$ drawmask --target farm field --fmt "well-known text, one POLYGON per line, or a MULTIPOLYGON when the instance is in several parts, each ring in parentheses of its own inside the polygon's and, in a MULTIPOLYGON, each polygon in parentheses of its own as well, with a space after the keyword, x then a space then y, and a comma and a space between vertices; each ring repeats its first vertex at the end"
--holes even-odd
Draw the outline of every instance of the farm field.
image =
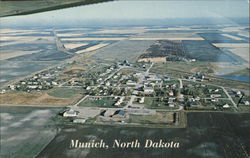
POLYGON ((138 157, 142 155, 147 158, 156 157, 172 157, 177 158, 182 157, 195 158, 199 158, 203 156, 218 158, 224 157, 231 158, 246 158, 250 153, 249 146, 250 148, 250 139, 249 134, 250 130, 249 126, 250 118, 249 114, 217 113, 207 112, 209 113, 194 112, 196 113, 187 113, 187 128, 148 128, 128 127, 89 125, 84 126, 70 125, 66 125, 62 130, 38 156, 38 158, 43 157, 56 157, 58 156, 63 158, 74 157, 99 158, 108 158, 123 155, 123 157, 138 157), (156 141, 160 139, 180 142, 180 149, 150 148, 146 149, 142 148, 130 148, 125 150, 120 148, 98 149, 69 149, 70 139, 80 139, 81 141, 98 140, 102 139, 108 144, 112 144, 114 139, 120 139, 123 141, 129 141, 137 139, 144 144, 145 139, 151 139, 156 141))
POLYGON ((0 118, 1 128, 0 127, 1 135, 1 140, 0 157, 5 158, 31 158, 37 155, 54 137, 60 128, 56 125, 56 121, 52 119, 55 115, 61 108, 47 108, 41 107, 37 108, 31 107, 6 107, 0 106, 0 114, 1 120, 0 118))
POLYGON ((155 41, 138 41, 126 40, 122 40, 124 41, 120 41, 108 46, 104 47, 101 49, 97 50, 93 56, 97 58, 105 59, 114 61, 121 60, 125 60, 125 59, 131 62, 132 61, 134 61, 135 62, 140 55, 155 41))

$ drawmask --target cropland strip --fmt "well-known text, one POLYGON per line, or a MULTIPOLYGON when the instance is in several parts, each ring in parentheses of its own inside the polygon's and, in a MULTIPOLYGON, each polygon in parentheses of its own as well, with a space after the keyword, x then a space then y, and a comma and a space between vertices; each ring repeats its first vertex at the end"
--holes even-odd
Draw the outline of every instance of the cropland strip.
POLYGON ((85 49, 83 50, 78 51, 75 53, 79 54, 87 52, 96 50, 106 46, 110 44, 107 43, 103 43, 96 45, 85 49))
POLYGON ((63 38, 60 40, 65 41, 93 41, 104 40, 102 41, 107 40, 123 40, 127 38, 63 38))
POLYGON ((131 38, 128 40, 205 40, 203 38, 199 37, 193 37, 195 38, 189 37, 178 38, 172 37, 168 37, 170 38, 166 37, 158 37, 160 38, 148 37, 149 38, 145 37, 146 38, 134 37, 136 38, 131 38))
POLYGON ((68 43, 63 45, 65 46, 64 47, 67 49, 75 49, 75 48, 88 45, 88 43, 68 43))
POLYGON ((230 38, 236 40, 243 40, 241 38, 227 34, 222 34, 222 35, 230 38))
POLYGON ((249 48, 249 43, 212 43, 214 46, 219 47, 236 47, 245 48, 249 48))

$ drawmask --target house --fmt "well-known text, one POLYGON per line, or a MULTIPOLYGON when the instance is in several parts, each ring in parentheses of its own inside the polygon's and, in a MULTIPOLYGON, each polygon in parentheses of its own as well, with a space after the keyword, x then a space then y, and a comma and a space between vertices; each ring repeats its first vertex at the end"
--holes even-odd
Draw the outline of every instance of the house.
POLYGON ((191 102, 195 102, 195 98, 188 98, 188 101, 191 102))
POLYGON ((143 96, 141 99, 140 97, 139 103, 144 103, 144 99, 145 99, 143 96))
POLYGON ((175 84, 174 84, 170 87, 175 88, 178 86, 175 84))
POLYGON ((120 97, 120 98, 115 104, 115 106, 120 106, 123 101, 125 97, 120 97))
POLYGON ((164 77, 164 81, 167 82, 167 81, 171 81, 170 77, 164 77))
POLYGON ((52 81, 52 85, 58 85, 58 83, 54 81, 52 81))
POLYGON ((27 88, 31 89, 35 89, 39 87, 36 85, 28 85, 27 88))
POLYGON ((219 94, 213 94, 209 96, 212 98, 217 98, 222 96, 219 94))
POLYGON ((110 86, 110 82, 106 82, 105 86, 106 84, 106 86, 110 86))
POLYGON ((190 76, 189 75, 188 79, 194 82, 196 81, 196 77, 190 76))
POLYGON ((15 90, 15 85, 9 85, 9 87, 11 90, 15 90))
POLYGON ((76 119, 72 121, 74 122, 72 123, 85 123, 87 121, 84 119, 76 119))
POLYGON ((241 97, 242 95, 241 91, 237 90, 236 92, 236 96, 241 97))
POLYGON ((161 81, 161 78, 157 75, 149 75, 149 78, 148 76, 147 80, 152 81, 161 81))
POLYGON ((223 108, 229 108, 231 107, 227 104, 223 105, 223 108))
POLYGON ((184 99, 184 95, 183 97, 182 93, 178 99, 179 102, 184 102, 185 100, 184 99))
POLYGON ((206 77, 199 72, 197 72, 196 75, 196 77, 202 80, 206 77))
POLYGON ((2 90, 1 90, 0 94, 2 94, 6 93, 6 90, 4 89, 2 90))
POLYGON ((66 110, 63 114, 64 117, 76 117, 78 115, 77 112, 72 109, 68 109, 70 110, 66 110))
POLYGON ((174 96, 174 94, 172 90, 170 90, 168 94, 170 96, 174 96))
POLYGON ((130 86, 135 86, 137 84, 131 80, 129 80, 125 83, 130 86))
POLYGON ((174 107, 174 104, 172 103, 167 105, 169 105, 169 107, 174 107))
POLYGON ((126 66, 130 66, 130 63, 126 60, 124 60, 121 64, 121 65, 126 66))
POLYGON ((244 103, 243 101, 244 105, 250 105, 249 101, 244 101, 244 103))
POLYGON ((143 88, 144 92, 145 93, 150 94, 154 92, 154 88, 152 87, 145 87, 143 88))
POLYGON ((175 99, 176 98, 170 97, 168 100, 168 104, 173 104, 173 103, 175 99))
POLYGON ((215 89, 214 92, 219 92, 219 89, 215 89))
POLYGON ((194 101, 199 101, 200 99, 199 95, 198 97, 197 95, 194 99, 196 100, 194 101))
POLYGON ((212 98, 211 101, 214 102, 218 102, 218 99, 216 98, 212 98))

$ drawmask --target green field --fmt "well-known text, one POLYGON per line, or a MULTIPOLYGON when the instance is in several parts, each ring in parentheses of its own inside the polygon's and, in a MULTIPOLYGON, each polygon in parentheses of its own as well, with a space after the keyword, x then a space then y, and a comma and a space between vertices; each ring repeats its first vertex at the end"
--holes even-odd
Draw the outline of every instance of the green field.
MULTIPOLYGON (((79 104, 78 106, 87 107, 99 107, 114 108, 118 108, 115 106, 114 105, 118 99, 119 98, 115 99, 114 97, 100 97, 100 98, 95 100, 95 98, 94 97, 90 97, 88 98, 79 104)), ((124 103, 119 106, 120 107, 122 107, 126 105, 124 103)))
POLYGON ((78 94, 82 94, 84 91, 84 89, 80 88, 56 88, 47 94, 51 95, 49 96, 52 96, 62 98, 70 98, 74 97, 78 94))
POLYGON ((174 112, 157 112, 156 115, 130 115, 129 118, 128 123, 137 123, 145 125, 147 124, 153 125, 151 124, 156 125, 163 125, 170 124, 174 122, 173 113, 174 112))

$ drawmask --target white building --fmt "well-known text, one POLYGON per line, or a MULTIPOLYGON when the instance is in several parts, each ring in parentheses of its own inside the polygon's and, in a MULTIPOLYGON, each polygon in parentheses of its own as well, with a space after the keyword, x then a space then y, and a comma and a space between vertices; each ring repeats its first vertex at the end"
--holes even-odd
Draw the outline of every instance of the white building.
POLYGON ((140 97, 139 103, 144 103, 145 98, 143 96, 141 99, 140 97))
POLYGON ((223 105, 223 108, 229 108, 231 107, 227 104, 223 105))
POLYGON ((222 96, 219 94, 213 94, 209 96, 212 98, 217 98, 222 96))
POLYGON ((27 88, 31 89, 35 89, 39 87, 36 85, 28 85, 27 88))
POLYGON ((84 119, 76 119, 72 121, 74 122, 72 123, 85 123, 87 121, 84 119))
POLYGON ((125 97, 120 97, 120 98, 115 104, 115 106, 120 106, 123 101, 125 97))
POLYGON ((15 90, 15 85, 9 85, 9 86, 11 90, 15 90))
POLYGON ((168 107, 174 107, 174 104, 172 103, 168 105, 170 106, 168 107))
POLYGON ((244 101, 243 103, 246 105, 250 105, 249 101, 244 101))
POLYGON ((125 83, 130 86, 135 86, 136 84, 136 82, 131 81, 133 80, 129 80, 125 83))
POLYGON ((154 92, 154 88, 152 87, 144 87, 144 89, 143 89, 145 93, 150 94, 154 92))
POLYGON ((2 94, 6 93, 6 90, 5 89, 1 90, 0 94, 1 93, 2 94))
POLYGON ((72 109, 65 111, 63 114, 64 117, 76 117, 78 115, 77 112, 72 109))

